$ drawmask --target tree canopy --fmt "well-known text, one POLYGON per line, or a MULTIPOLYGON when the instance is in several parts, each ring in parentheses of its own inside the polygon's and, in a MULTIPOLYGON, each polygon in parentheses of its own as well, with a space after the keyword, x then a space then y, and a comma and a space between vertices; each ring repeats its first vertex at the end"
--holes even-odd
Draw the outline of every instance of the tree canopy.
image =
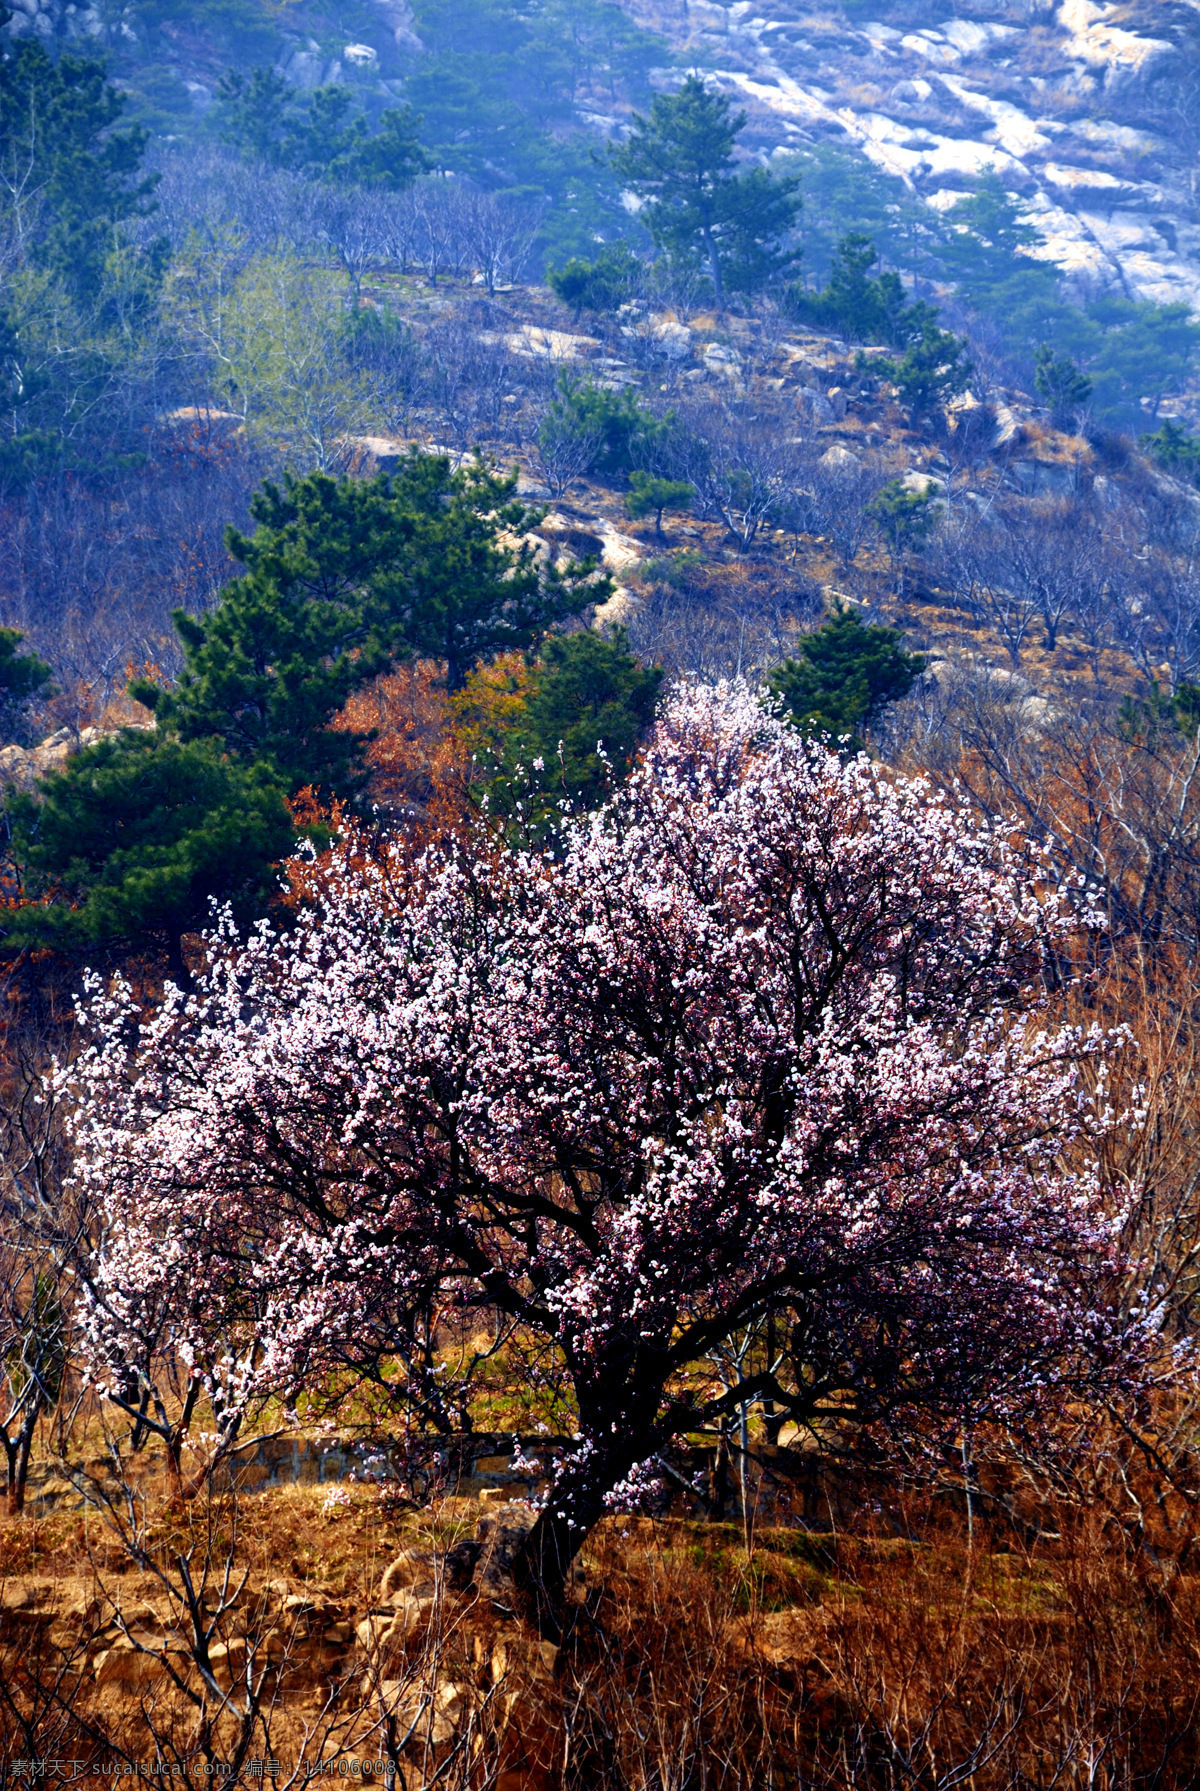
MULTIPOLYGON (((36 265, 53 274, 77 300, 92 300, 98 292, 116 226, 150 209, 156 178, 140 171, 148 133, 142 125, 116 129, 126 110, 126 100, 107 80, 103 62, 66 53, 54 59, 35 35, 5 41, 0 63, 0 180, 19 240, 36 265)), ((0 29, 14 15, 0 6, 0 29)))
POLYGON ((329 795, 353 799, 361 783, 361 739, 328 725, 348 695, 399 656, 412 654, 445 661, 450 689, 459 689, 470 667, 503 651, 529 648, 552 626, 608 593, 608 581, 586 562, 564 573, 538 565, 530 545, 512 545, 538 515, 516 497, 516 476, 502 476, 477 462, 455 471, 444 457, 414 453, 394 472, 368 481, 317 474, 266 484, 253 500, 254 534, 229 531, 229 549, 247 568, 207 618, 175 615, 186 663, 172 691, 141 681, 133 690, 181 740, 216 738, 236 758, 268 761, 293 791, 311 783, 329 795))
POLYGON ((536 833, 552 832, 562 824, 564 814, 596 806, 628 777, 637 747, 653 721, 663 674, 661 667, 643 667, 629 650, 625 633, 618 629, 610 640, 588 629, 548 638, 523 684, 519 701, 506 709, 504 726, 494 731, 490 749, 502 768, 486 784, 491 812, 520 817, 536 833))
POLYGON ((864 624, 855 611, 843 605, 835 610, 821 627, 801 638, 799 658, 789 658, 771 674, 769 685, 797 727, 807 734, 856 749, 861 743, 861 732, 871 726, 888 704, 906 695, 925 669, 925 659, 904 650, 899 630, 864 624))
POLYGON ((14 856, 21 867, 26 903, 5 915, 4 936, 9 946, 51 946, 75 953, 149 947, 165 950, 171 973, 181 985, 189 981, 180 939, 210 921, 211 902, 228 903, 244 920, 264 911, 279 884, 278 862, 295 847, 297 835, 278 780, 265 765, 239 766, 212 740, 184 742, 132 730, 103 740, 74 756, 65 770, 42 781, 40 800, 20 796, 10 803, 14 856))
POLYGON ((903 284, 896 273, 885 271, 872 278, 870 271, 879 259, 873 238, 861 232, 851 232, 839 241, 825 287, 816 293, 792 286, 787 295, 787 308, 796 318, 834 329, 851 340, 903 346, 932 312, 925 304, 910 304, 903 284))
POLYGON ((1074 921, 1007 837, 930 798, 924 785, 827 752, 763 711, 753 691, 692 688, 675 695, 625 789, 541 854, 481 831, 427 856, 414 879, 401 852, 332 858, 292 935, 258 929, 239 951, 226 931, 198 1000, 145 1018, 119 989, 95 1004, 96 1048, 71 1067, 77 1178, 106 1214, 81 1313, 95 1385, 128 1402, 130 1387, 151 1393, 183 1352, 227 1447, 248 1414, 299 1387, 372 1375, 420 1422, 451 1429, 481 1355, 447 1369, 430 1329, 450 1299, 464 1322, 496 1312, 579 1440, 557 1465, 546 1504, 513 1563, 520 1597, 548 1631, 560 1621, 567 1567, 615 1489, 668 1443, 756 1397, 818 1436, 830 1424, 956 1437, 963 1422, 1040 1423, 1057 1407, 1132 1385, 1152 1340, 1141 1317, 1124 1329, 1107 1293, 1119 1275, 1113 1217, 1093 1177, 1070 1166, 1073 1139, 1103 1133, 1107 1098, 1101 1035, 1055 1024, 1043 987, 1044 959, 1074 921), (721 1394, 688 1376, 695 1363, 773 1314, 784 1347, 721 1394))
POLYGON ((785 276, 799 255, 789 239, 800 210, 797 179, 772 176, 759 167, 736 171, 734 145, 746 115, 733 113, 729 97, 713 92, 693 73, 674 95, 655 95, 648 117, 637 116, 628 140, 610 153, 614 170, 643 203, 638 216, 659 248, 674 260, 697 263, 707 270, 718 305, 727 291, 755 291, 785 276))
POLYGON ((407 107, 384 109, 373 130, 346 88, 335 84, 319 87, 306 97, 274 69, 257 68, 248 75, 236 70, 224 74, 217 91, 222 104, 224 136, 245 154, 316 180, 401 190, 431 165, 417 138, 421 120, 407 107))
POLYGON ((53 675, 51 666, 37 654, 17 652, 24 637, 20 630, 0 627, 0 738, 15 740, 23 736, 27 709, 34 700, 48 691, 53 675))
POLYGON ((278 880, 274 867, 301 834, 286 804, 309 787, 324 801, 354 802, 365 782, 364 736, 332 724, 349 695, 402 655, 443 659, 453 690, 480 659, 535 645, 550 626, 609 592, 609 581, 585 563, 560 576, 515 540, 536 515, 515 497, 515 481, 477 464, 455 471, 443 457, 414 454, 394 473, 367 482, 313 475, 264 486, 253 501, 254 533, 230 532, 230 548, 247 569, 204 618, 175 612, 185 666, 174 689, 140 678, 130 692, 155 713, 156 731, 127 730, 77 755, 41 784, 41 801, 23 798, 14 805, 13 854, 32 902, 7 917, 6 937, 19 944, 36 940, 81 949, 164 942, 176 974, 185 971, 178 937, 204 920, 211 897, 229 901, 242 913, 261 912, 278 880))

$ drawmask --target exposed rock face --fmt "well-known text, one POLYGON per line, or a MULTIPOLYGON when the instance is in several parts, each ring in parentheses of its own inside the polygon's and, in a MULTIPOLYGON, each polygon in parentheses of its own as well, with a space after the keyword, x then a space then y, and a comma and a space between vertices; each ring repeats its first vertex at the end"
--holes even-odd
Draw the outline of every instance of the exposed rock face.
POLYGON ((1198 116, 1190 119, 1185 74, 1200 50, 1200 23, 1195 6, 1169 0, 1117 5, 1088 0, 889 0, 845 9, 817 0, 688 1, 682 6, 635 0, 632 8, 704 64, 751 116, 747 142, 763 155, 823 140, 856 149, 936 206, 945 207, 979 174, 993 169, 1022 199, 1043 240, 1035 253, 1057 264, 1084 286, 1157 302, 1187 301, 1200 315, 1200 223, 1195 185, 1198 116))
MULTIPOLYGON (((175 76, 194 111, 203 112, 212 102, 218 77, 236 57, 236 41, 219 9, 197 6, 186 19, 157 17, 154 9, 131 0, 13 0, 12 35, 34 34, 51 46, 103 53, 118 84, 139 96, 148 69, 175 76)), ((302 91, 330 82, 346 82, 396 98, 403 69, 423 50, 409 0, 374 0, 368 11, 356 13, 355 28, 331 28, 326 7, 262 7, 257 55, 261 56, 262 26, 275 37, 276 68, 302 91), (307 33, 314 29, 322 33, 321 42, 307 33)), ((164 94, 155 83, 160 104, 164 94)))

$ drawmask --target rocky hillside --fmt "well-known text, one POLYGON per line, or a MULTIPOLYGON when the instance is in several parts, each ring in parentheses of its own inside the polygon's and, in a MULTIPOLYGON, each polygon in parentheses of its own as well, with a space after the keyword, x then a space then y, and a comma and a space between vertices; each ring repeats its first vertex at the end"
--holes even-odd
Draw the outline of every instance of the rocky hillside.
MULTIPOLYGON (((855 148, 934 206, 944 209, 989 170, 1021 197, 1042 238, 1038 254, 1064 268, 1082 288, 1159 302, 1185 301, 1200 312, 1200 231, 1195 164, 1200 141, 1200 5, 1194 0, 844 0, 774 0, 760 8, 754 0, 627 0, 628 10, 668 39, 680 67, 695 61, 738 96, 751 117, 747 145, 768 156, 820 142, 855 148)), ((119 79, 168 131, 207 109, 219 74, 232 63, 273 62, 301 88, 339 79, 397 96, 422 49, 407 0, 295 0, 269 7, 250 0, 189 8, 167 0, 14 0, 14 29, 105 48, 119 79)), ((617 120, 583 112, 597 131, 611 130, 617 120)), ((661 68, 656 79, 668 86, 677 73, 661 68)))
POLYGON ((142 112, 167 135, 183 130, 210 105, 221 73, 232 67, 261 64, 277 65, 298 87, 308 89, 329 81, 345 81, 388 96, 398 94, 406 66, 421 50, 408 0, 284 0, 279 5, 259 0, 227 0, 215 5, 189 5, 170 0, 13 0, 13 31, 35 33, 51 44, 104 52, 119 85, 128 90, 142 112))
POLYGON ((1090 291, 1110 289, 1132 299, 1200 304, 1200 229, 1196 201, 1197 128, 1200 124, 1200 10, 1193 0, 1118 5, 1085 0, 871 0, 837 7, 824 0, 736 0, 728 7, 715 0, 633 0, 641 17, 668 36, 682 56, 704 64, 743 102, 756 148, 767 155, 822 141, 855 148, 936 207, 946 208, 984 172, 993 171, 1024 201, 1042 239, 1038 253, 1062 267, 1090 291))

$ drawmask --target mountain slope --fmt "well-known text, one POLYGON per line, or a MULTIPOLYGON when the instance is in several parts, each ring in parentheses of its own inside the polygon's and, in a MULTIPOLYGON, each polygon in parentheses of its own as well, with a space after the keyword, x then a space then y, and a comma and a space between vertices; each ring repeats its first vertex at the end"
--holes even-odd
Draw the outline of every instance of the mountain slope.
POLYGON ((667 35, 683 60, 694 59, 741 100, 751 119, 745 141, 764 155, 824 142, 855 149, 936 207, 947 207, 983 173, 993 171, 1022 199, 1041 239, 1035 253, 1063 268, 1084 289, 1162 303, 1185 302, 1200 313, 1200 223, 1196 203, 1196 154, 1200 132, 1200 9, 1195 2, 1134 5, 1099 4, 1096 0, 956 0, 870 0, 841 7, 812 0, 736 0, 727 7, 714 0, 632 0, 639 18, 667 35))

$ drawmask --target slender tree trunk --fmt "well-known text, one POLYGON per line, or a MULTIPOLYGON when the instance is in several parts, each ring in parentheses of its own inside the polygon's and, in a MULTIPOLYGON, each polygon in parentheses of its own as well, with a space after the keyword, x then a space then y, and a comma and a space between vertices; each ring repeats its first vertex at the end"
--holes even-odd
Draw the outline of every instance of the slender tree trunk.
POLYGON ((710 1520, 722 1523, 726 1519, 729 1490, 729 1453, 726 1421, 723 1417, 720 1421, 718 1444, 711 1477, 710 1520))
POLYGON ((18 1434, 11 1443, 5 1435, 4 1446, 7 1459, 7 1480, 5 1506, 8 1517, 19 1517, 24 1511, 29 1463, 33 1438, 42 1407, 40 1398, 35 1397, 34 1402, 23 1418, 18 1434))
POLYGON ((710 242, 709 249, 710 269, 714 287, 714 293, 715 301, 718 312, 723 311, 724 303, 723 284, 718 251, 715 243, 710 242))
POLYGON ((17 1461, 18 1443, 10 1440, 7 1432, 0 1432, 0 1439, 3 1443, 6 1459, 6 1477, 4 1507, 6 1515, 11 1517, 18 1515, 21 1507, 16 1495, 17 1461))

